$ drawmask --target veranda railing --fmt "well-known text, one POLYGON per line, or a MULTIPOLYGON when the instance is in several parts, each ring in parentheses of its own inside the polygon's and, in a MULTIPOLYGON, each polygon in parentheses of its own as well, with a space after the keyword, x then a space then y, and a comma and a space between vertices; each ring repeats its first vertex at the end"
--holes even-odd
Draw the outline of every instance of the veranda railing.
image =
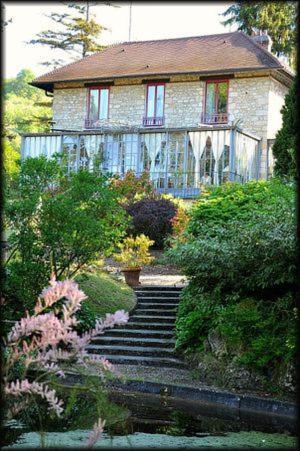
POLYGON ((69 171, 76 171, 83 167, 95 171, 99 171, 122 176, 129 170, 133 171, 137 176, 146 171, 158 191, 171 193, 176 196, 183 197, 192 197, 199 194, 201 185, 206 184, 219 185, 228 180, 242 182, 260 178, 260 139, 235 127, 200 127, 202 128, 157 130, 149 129, 144 130, 112 131, 107 130, 71 132, 53 132, 49 134, 23 134, 22 139, 22 158, 44 155, 50 158, 56 153, 60 153, 69 171))

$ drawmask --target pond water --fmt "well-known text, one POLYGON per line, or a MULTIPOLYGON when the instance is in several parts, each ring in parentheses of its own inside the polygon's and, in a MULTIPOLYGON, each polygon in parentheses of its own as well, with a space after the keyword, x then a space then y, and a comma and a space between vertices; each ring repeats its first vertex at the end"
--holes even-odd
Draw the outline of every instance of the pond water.
MULTIPOLYGON (((195 402, 169 398, 156 395, 125 393, 114 392, 110 396, 110 400, 119 408, 121 413, 118 420, 114 422, 114 426, 109 428, 95 446, 102 448, 195 448, 201 447, 254 448, 296 448, 296 425, 294 419, 275 415, 264 415, 246 412, 238 414, 236 410, 195 402)), ((65 424, 59 425, 48 424, 43 435, 43 445, 49 447, 85 447, 93 422, 88 426, 88 416, 85 411, 84 415, 86 423, 79 423, 81 427, 65 424)), ((3 449, 41 447, 41 434, 15 421, 7 425, 3 449)), ((93 408, 90 404, 89 408, 92 416, 93 408)))

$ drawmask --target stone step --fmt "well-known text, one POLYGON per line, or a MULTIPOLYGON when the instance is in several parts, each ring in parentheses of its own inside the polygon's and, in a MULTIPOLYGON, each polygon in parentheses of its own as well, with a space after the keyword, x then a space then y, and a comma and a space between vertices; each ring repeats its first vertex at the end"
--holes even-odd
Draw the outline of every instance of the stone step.
POLYGON ((167 331, 171 330, 174 330, 174 324, 172 323, 163 322, 165 319, 164 317, 163 320, 160 317, 160 321, 150 321, 148 316, 145 322, 136 321, 132 319, 124 326, 124 330, 127 329, 142 329, 163 330, 167 331))
POLYGON ((109 355, 125 355, 136 356, 134 355, 141 356, 153 356, 166 357, 173 356, 174 352, 173 348, 151 347, 138 346, 134 345, 130 346, 114 345, 105 345, 91 344, 86 347, 88 352, 97 354, 106 355, 109 360, 109 355))
POLYGON ((149 303, 149 302, 154 303, 173 303, 177 305, 178 305, 180 301, 179 298, 171 297, 170 298, 166 297, 150 297, 147 296, 143 297, 137 297, 138 303, 142 302, 149 303))
POLYGON ((140 292, 136 292, 136 294, 138 298, 145 297, 157 297, 174 298, 178 299, 180 295, 180 292, 176 293, 172 291, 138 291, 140 292))
POLYGON ((151 315, 139 315, 134 313, 130 318, 128 323, 126 324, 130 324, 131 320, 136 323, 137 322, 145 322, 143 321, 157 322, 162 321, 166 323, 172 323, 174 324, 176 319, 176 315, 170 316, 172 315, 167 316, 151 315))
POLYGON ((105 336, 110 337, 126 337, 130 338, 133 337, 142 338, 140 337, 149 338, 154 338, 171 339, 175 336, 174 335, 173 331, 169 330, 168 331, 160 330, 136 329, 129 329, 123 328, 125 329, 114 328, 116 329, 108 330, 103 337, 105 336))
POLYGON ((164 357, 166 358, 158 357, 135 356, 107 355, 102 353, 98 355, 108 358, 111 363, 116 364, 140 365, 157 366, 162 367, 175 368, 186 368, 184 362, 177 358, 173 357, 164 357))
POLYGON ((178 291, 180 292, 184 286, 185 285, 180 286, 166 285, 161 286, 149 285, 142 285, 137 287, 136 288, 135 286, 134 291, 173 291, 177 292, 178 291))
POLYGON ((137 315, 147 315, 145 316, 153 315, 162 317, 169 316, 175 316, 176 318, 176 309, 158 309, 154 308, 150 309, 151 308, 147 309, 142 308, 142 306, 138 306, 134 311, 134 314, 137 315))
POLYGON ((92 344, 103 345, 110 344, 117 345, 132 346, 130 345, 143 347, 146 346, 155 347, 159 347, 163 348, 165 347, 174 349, 175 343, 175 338, 160 338, 138 337, 117 337, 119 336, 111 337, 106 336, 102 336, 94 337, 91 342, 92 344))
POLYGON ((146 309, 154 309, 159 310, 172 309, 176 311, 178 304, 172 303, 153 303, 146 301, 148 302, 141 302, 139 301, 137 305, 137 308, 146 309))

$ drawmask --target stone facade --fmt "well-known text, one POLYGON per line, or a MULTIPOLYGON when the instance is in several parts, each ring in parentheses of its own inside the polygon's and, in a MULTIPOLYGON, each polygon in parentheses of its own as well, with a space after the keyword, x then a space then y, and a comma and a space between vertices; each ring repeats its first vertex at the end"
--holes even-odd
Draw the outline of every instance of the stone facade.
POLYGON ((199 125, 202 111, 202 102, 204 91, 204 83, 199 81, 187 82, 167 83, 165 91, 165 127, 194 127, 199 125))
POLYGON ((87 95, 87 88, 61 88, 59 89, 54 89, 53 104, 53 121, 55 121, 54 127, 55 129, 78 130, 82 130, 84 126, 84 119, 86 115, 87 95))
MULTIPOLYGON (((277 131, 281 125, 281 117, 280 110, 284 102, 284 97, 288 90, 286 86, 269 76, 254 76, 252 76, 229 79, 229 96, 228 101, 229 109, 229 123, 239 121, 240 127, 261 138, 262 158, 262 176, 266 170, 267 139, 274 139, 277 131)), ((165 88, 165 102, 164 111, 166 127, 196 127, 201 124, 200 120, 202 111, 205 89, 205 82, 192 75, 188 76, 172 76, 165 88)), ((109 116, 108 124, 116 125, 132 125, 141 126, 146 107, 147 84, 142 84, 142 79, 132 79, 116 80, 115 85, 110 87, 109 116)), ((87 111, 87 98, 88 88, 81 86, 68 88, 64 85, 57 85, 54 90, 53 111, 54 128, 68 130, 83 130, 87 111)))

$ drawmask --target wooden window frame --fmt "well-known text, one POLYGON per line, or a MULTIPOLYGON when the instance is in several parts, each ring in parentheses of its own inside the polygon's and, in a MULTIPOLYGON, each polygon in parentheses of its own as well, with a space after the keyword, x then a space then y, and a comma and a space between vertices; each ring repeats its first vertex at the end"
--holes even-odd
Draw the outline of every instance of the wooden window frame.
POLYGON ((216 85, 215 92, 215 109, 218 104, 218 85, 221 83, 226 83, 227 85, 227 89, 226 94, 227 98, 226 111, 225 113, 220 113, 216 111, 215 114, 223 114, 228 116, 229 106, 229 79, 227 78, 222 78, 220 79, 209 79, 205 81, 205 91, 203 107, 203 113, 204 117, 207 113, 206 109, 207 91, 209 83, 210 84, 214 84, 216 85))
POLYGON ((104 85, 95 85, 93 86, 89 86, 88 89, 87 109, 87 119, 90 120, 90 106, 91 90, 98 90, 98 112, 97 116, 98 116, 96 120, 100 120, 99 117, 100 112, 101 96, 101 91, 104 90, 108 90, 108 100, 107 115, 107 119, 109 118, 110 106, 110 86, 108 85, 102 86, 104 85))
POLYGON ((167 85, 163 82, 159 82, 155 83, 149 83, 147 84, 146 95, 146 112, 145 117, 147 118, 151 117, 148 114, 148 100, 149 88, 155 86, 155 93, 154 112, 154 116, 152 117, 156 118, 157 98, 157 88, 158 86, 162 86, 164 87, 163 106, 163 112, 162 117, 164 117, 165 107, 165 85, 167 85))

